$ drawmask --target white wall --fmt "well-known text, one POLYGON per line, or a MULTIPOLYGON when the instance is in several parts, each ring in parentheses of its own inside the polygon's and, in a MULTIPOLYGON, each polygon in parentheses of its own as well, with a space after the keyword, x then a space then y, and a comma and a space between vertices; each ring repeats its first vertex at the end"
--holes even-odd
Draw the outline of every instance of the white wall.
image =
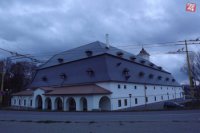
MULTIPOLYGON (((103 83, 100 83, 96 84, 106 89, 111 91, 112 93, 111 95, 107 95, 107 97, 109 97, 111 101, 111 110, 115 110, 142 105, 144 105, 145 104, 145 93, 147 98, 148 96, 148 102, 146 102, 146 104, 157 102, 183 97, 183 95, 179 95, 183 92, 183 89, 179 87, 161 86, 155 86, 155 90, 153 85, 147 85, 146 84, 147 88, 145 91, 145 86, 140 84, 126 83, 107 82, 103 83), (118 101, 121 100, 121 105, 119 108, 118 101), (137 99, 137 104, 135 103, 135 99, 137 99), (127 105, 125 105, 125 99, 127 103, 127 105), (131 98, 130 99, 129 94, 131 94, 131 98), (120 85, 120 88, 118 88, 118 85, 120 85), (135 90, 135 86, 137 87, 135 90), (155 98, 156 96, 156 100, 155 102, 155 98), (123 87, 126 86, 126 88, 123 87), (160 98, 163 97, 163 99, 160 98), (169 99, 168 98, 169 95, 169 99)), ((45 99, 48 98, 44 95, 44 90, 38 88, 38 89, 34 91, 34 95, 32 96, 13 96, 11 100, 11 105, 13 106, 26 107, 36 108, 36 98, 39 94, 42 98, 43 104, 43 109, 45 109, 45 99), (30 104, 31 99, 32 101, 32 107, 30 104), (21 101, 19 106, 19 100, 21 101), (26 103, 25 105, 24 101, 25 99, 26 103)), ((99 100, 105 95, 84 95, 86 96, 69 96, 74 98, 76 102, 77 106, 77 111, 80 111, 80 99, 83 97, 87 98, 88 110, 90 111, 94 109, 99 109, 99 100)), ((64 100, 64 108, 63 110, 67 111, 67 107, 66 102, 69 97, 67 96, 62 96, 63 102, 64 100)), ((53 104, 52 105, 52 110, 55 110, 55 106, 54 103, 56 98, 61 96, 48 96, 50 97, 53 104)))
POLYGON ((148 97, 148 102, 146 102, 146 104, 157 102, 174 99, 177 98, 183 97, 184 96, 179 94, 183 92, 183 89, 180 87, 161 86, 159 86, 155 85, 155 90, 153 85, 146 85, 147 89, 145 89, 145 85, 129 83, 122 83, 110 82, 106 82, 104 83, 98 83, 97 85, 109 90, 112 92, 111 96, 111 100, 112 110, 124 109, 124 108, 137 106, 145 104, 145 95, 148 97), (118 102, 120 99, 121 101, 121 107, 119 107, 118 102), (127 99, 127 104, 126 106, 124 100, 127 99), (137 98, 137 104, 135 104, 135 98, 137 98), (131 94, 131 98, 130 99, 129 94, 131 94), (120 85, 120 88, 118 88, 118 85, 120 85), (155 99, 155 95, 156 97, 156 102, 155 99), (135 90, 135 86, 137 87, 135 90), (126 86, 126 88, 123 87, 126 86), (169 95, 169 99, 168 98, 169 95), (163 100, 162 98, 163 96, 163 100))

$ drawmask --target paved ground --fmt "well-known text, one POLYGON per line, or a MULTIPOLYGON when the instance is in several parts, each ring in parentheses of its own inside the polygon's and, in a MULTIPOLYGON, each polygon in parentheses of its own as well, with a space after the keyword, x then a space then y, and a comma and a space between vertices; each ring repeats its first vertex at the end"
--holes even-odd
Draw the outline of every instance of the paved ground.
POLYGON ((0 111, 0 132, 3 133, 67 133, 128 133, 200 133, 200 110, 188 110, 186 111, 165 111, 143 112, 91 112, 87 113, 81 112, 36 112, 14 111, 0 111))

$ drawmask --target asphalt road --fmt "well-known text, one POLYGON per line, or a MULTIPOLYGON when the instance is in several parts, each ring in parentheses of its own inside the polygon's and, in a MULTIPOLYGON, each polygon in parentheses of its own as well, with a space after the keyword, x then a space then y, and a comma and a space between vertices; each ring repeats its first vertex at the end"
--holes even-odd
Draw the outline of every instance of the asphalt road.
POLYGON ((187 110, 185 111, 163 111, 141 112, 43 112, 9 111, 0 111, 0 133, 52 133, 99 133, 123 133, 184 133, 200 133, 200 110, 187 110))

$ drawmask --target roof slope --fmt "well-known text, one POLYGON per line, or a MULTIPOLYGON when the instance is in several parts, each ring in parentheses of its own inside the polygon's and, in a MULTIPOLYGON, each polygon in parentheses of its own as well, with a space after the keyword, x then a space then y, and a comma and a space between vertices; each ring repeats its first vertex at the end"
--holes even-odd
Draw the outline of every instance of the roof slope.
POLYGON ((64 87, 54 88, 54 90, 45 94, 46 95, 82 95, 97 94, 111 94, 111 92, 99 86, 95 85, 83 85, 81 86, 74 86, 64 87))
MULTIPOLYGON (((122 53, 123 54, 123 58, 126 59, 130 60, 130 57, 132 57, 136 58, 135 61, 136 62, 140 63, 143 59, 145 62, 146 63, 142 65, 147 65, 151 64, 151 62, 142 58, 125 51, 112 46, 111 45, 108 49, 107 46, 107 45, 101 42, 97 41, 96 42, 90 43, 86 45, 81 46, 70 50, 68 50, 64 52, 57 54, 51 58, 44 64, 39 67, 39 69, 43 69, 44 68, 53 66, 61 64, 58 60, 60 59, 64 59, 63 60, 62 64, 65 63, 82 59, 88 58, 86 51, 92 51, 92 56, 94 56, 104 54, 108 54, 116 56, 121 56, 118 54, 122 53)), ((154 68, 157 69, 158 69, 158 66, 154 65, 154 68)), ((163 69, 162 71, 164 71, 163 69)))
POLYGON ((26 91, 16 92, 18 93, 13 93, 12 96, 29 96, 33 95, 33 90, 24 90, 26 91))
POLYGON ((68 51, 58 54, 53 57, 45 64, 38 69, 31 85, 31 87, 41 87, 48 86, 46 87, 58 86, 56 87, 65 86, 77 85, 84 84, 88 84, 100 82, 105 82, 109 81, 137 83, 148 84, 166 85, 175 86, 180 86, 175 80, 173 76, 168 72, 157 66, 151 62, 129 53, 111 46, 107 49, 105 44, 97 41, 68 51), (57 59, 62 59, 62 62, 61 62, 57 59))

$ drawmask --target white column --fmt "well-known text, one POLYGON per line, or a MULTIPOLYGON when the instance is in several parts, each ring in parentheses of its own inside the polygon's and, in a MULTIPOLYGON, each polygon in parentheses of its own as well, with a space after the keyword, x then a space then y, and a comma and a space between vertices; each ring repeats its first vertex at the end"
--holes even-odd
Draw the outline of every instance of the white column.
POLYGON ((80 104, 80 97, 76 97, 74 98, 76 102, 76 111, 81 111, 80 104))
POLYGON ((45 102, 46 98, 44 96, 42 99, 42 110, 45 110, 45 102))
POLYGON ((55 107, 55 101, 56 97, 49 97, 51 98, 52 106, 51 104, 52 109, 50 110, 54 111, 56 110, 55 107))
POLYGON ((64 97, 63 104, 64 104, 63 109, 64 111, 68 111, 69 107, 68 102, 67 104, 68 97, 64 97))

